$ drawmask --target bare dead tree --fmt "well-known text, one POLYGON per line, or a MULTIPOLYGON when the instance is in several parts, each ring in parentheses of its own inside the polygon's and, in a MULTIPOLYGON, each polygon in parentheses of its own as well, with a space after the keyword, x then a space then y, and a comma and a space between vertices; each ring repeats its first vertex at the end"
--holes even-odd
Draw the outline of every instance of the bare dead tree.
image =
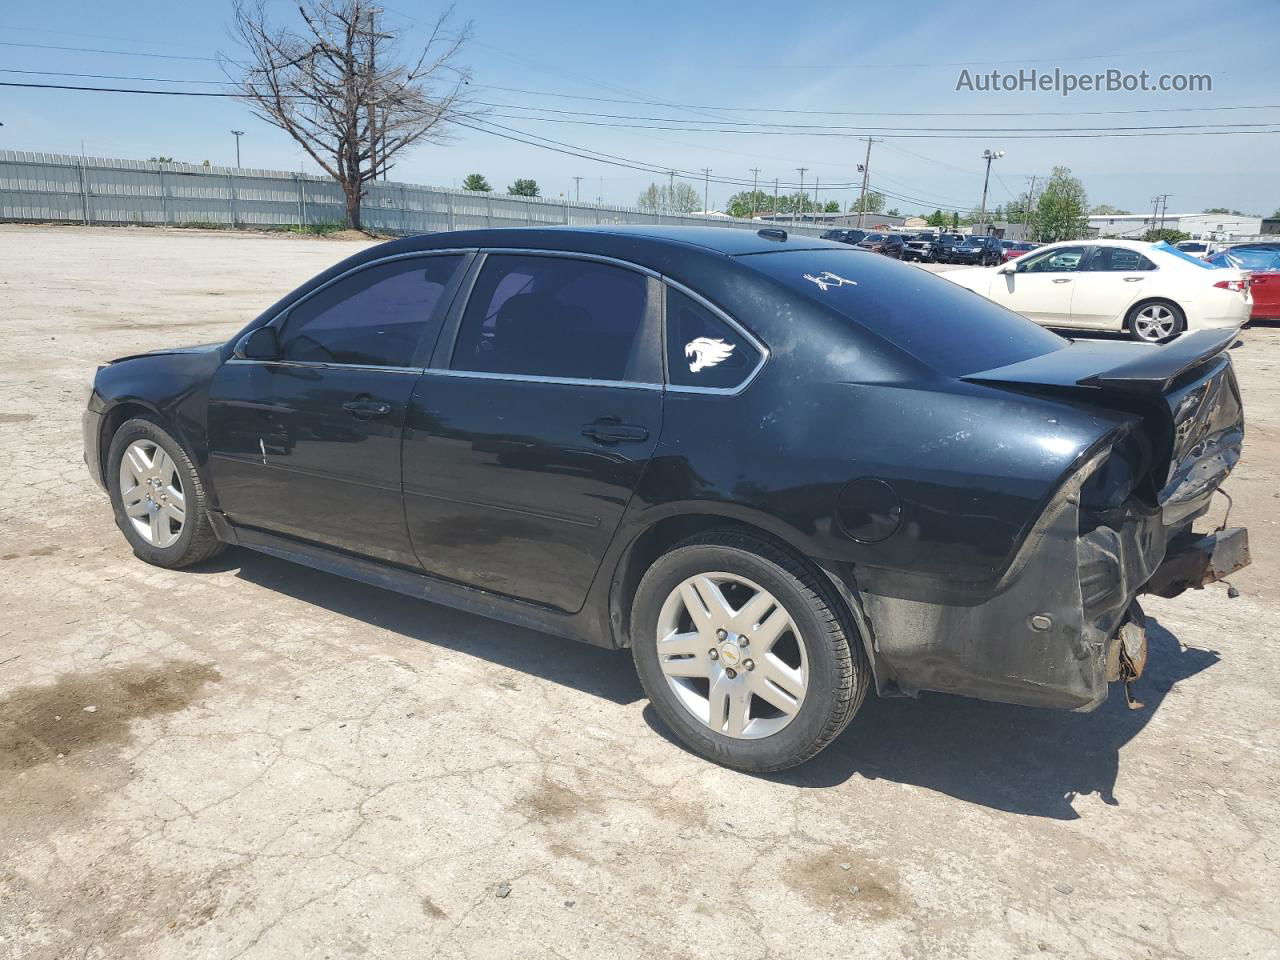
POLYGON ((235 0, 232 32, 247 53, 244 61, 226 60, 228 74, 238 85, 237 95, 260 118, 288 133, 345 190, 347 226, 359 230, 366 183, 393 168, 393 157, 419 141, 442 143, 450 139, 449 120, 466 109, 464 89, 470 79, 469 69, 456 63, 471 34, 470 21, 453 30, 451 7, 438 16, 416 61, 400 59, 397 48, 400 35, 383 27, 383 10, 370 0, 300 0, 300 27, 278 26, 268 21, 264 0, 235 0))

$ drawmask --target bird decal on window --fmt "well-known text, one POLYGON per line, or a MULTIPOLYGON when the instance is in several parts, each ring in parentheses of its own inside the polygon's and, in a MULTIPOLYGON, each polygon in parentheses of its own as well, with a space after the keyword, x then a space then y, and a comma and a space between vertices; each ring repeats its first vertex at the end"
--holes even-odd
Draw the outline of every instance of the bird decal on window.
POLYGON ((705 368, 716 365, 728 358, 735 348, 735 344, 730 344, 721 339, 713 339, 705 337, 699 337, 689 342, 685 348, 685 357, 690 360, 690 371, 696 373, 705 368))
POLYGON ((815 276, 807 273, 803 275, 805 279, 815 283, 824 292, 832 286, 840 287, 846 284, 853 285, 857 285, 856 281, 850 280, 839 276, 829 271, 824 271, 815 276))

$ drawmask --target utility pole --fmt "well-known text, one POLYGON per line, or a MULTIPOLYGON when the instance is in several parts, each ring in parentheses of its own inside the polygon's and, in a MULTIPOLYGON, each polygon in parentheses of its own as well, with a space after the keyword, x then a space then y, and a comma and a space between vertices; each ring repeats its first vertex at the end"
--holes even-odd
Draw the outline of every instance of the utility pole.
POLYGON ((582 176, 573 176, 572 178, 575 182, 575 203, 580 203, 580 185, 583 178, 582 176))
POLYGON ((1159 225, 1156 229, 1164 230, 1167 212, 1167 201, 1171 194, 1164 194, 1159 196, 1160 204, 1160 210, 1159 225))
POLYGON ((758 175, 761 168, 750 168, 753 175, 752 206, 751 215, 753 219, 757 211, 758 187, 758 175))
POLYGON ((709 212, 709 173, 711 172, 711 168, 702 168, 702 172, 704 173, 704 208, 703 213, 705 217, 709 212))
POLYGON ((775 178, 774 200, 773 209, 773 214, 775 218, 780 214, 779 204, 779 182, 778 178, 775 178))
POLYGON ((240 168, 241 164, 240 147, 240 138, 244 133, 244 131, 238 130, 231 130, 230 132, 236 137, 236 167, 240 168))
MULTIPOLYGON (((803 220, 803 207, 807 200, 807 196, 804 191, 804 175, 808 168, 802 167, 797 168, 800 180, 800 196, 799 207, 800 219, 803 220)), ((795 222, 795 218, 793 214, 793 225, 795 222)))
POLYGON ((816 224, 818 221, 817 216, 823 212, 819 202, 819 178, 815 174, 814 197, 815 219, 816 224))
POLYGON ((865 213, 865 205, 868 183, 871 149, 874 138, 868 137, 867 142, 866 156, 864 164, 860 165, 863 176, 861 187, 859 202, 859 212, 858 225, 860 229, 864 225, 865 213))
POLYGON ((1002 151, 992 151, 986 148, 982 156, 986 163, 986 171, 980 209, 980 226, 986 227, 985 216, 985 210, 988 193, 990 172, 991 164, 993 160, 1001 158, 1005 153, 1002 151))

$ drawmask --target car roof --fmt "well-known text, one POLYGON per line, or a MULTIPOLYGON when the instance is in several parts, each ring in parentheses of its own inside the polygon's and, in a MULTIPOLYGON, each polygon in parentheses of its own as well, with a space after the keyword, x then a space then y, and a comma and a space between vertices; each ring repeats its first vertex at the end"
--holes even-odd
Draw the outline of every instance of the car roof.
POLYGON ((400 241, 406 250, 433 249, 444 247, 520 247, 574 250, 584 239, 612 237, 655 248, 676 245, 698 248, 731 256, 779 251, 785 249, 817 249, 842 246, 824 239, 790 233, 783 227, 762 224, 758 229, 734 227, 601 224, 601 225, 491 228, 420 235, 400 241), (762 230, 774 236, 762 236, 762 230))

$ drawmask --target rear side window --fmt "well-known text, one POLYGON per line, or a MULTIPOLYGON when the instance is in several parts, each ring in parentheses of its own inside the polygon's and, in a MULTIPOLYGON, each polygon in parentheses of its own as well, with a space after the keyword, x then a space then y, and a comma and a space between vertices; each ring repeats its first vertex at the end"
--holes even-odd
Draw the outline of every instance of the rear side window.
POLYGON ((719 389, 733 389, 743 384, 759 364, 761 355, 748 339, 709 310, 678 290, 668 288, 666 294, 667 346, 667 362, 668 380, 674 386, 719 389))
POLYGON ((662 380, 656 318, 651 318, 647 277, 637 272, 608 264, 562 257, 494 254, 488 257, 473 290, 463 317, 450 367, 456 370, 592 380, 656 383, 662 380))
POLYGON ((282 358, 293 361, 382 366, 409 366, 441 294, 464 258, 460 254, 400 259, 366 268, 335 282, 291 309, 281 331, 282 358))
POLYGON ((881 257, 870 257, 853 250, 796 250, 738 258, 739 262, 761 271, 788 289, 793 290, 847 318, 852 323, 880 337, 946 376, 960 376, 1014 363, 1063 348, 1066 341, 1029 320, 939 276, 881 257))
POLYGON ((1095 248, 1089 256, 1086 267, 1087 271, 1146 271, 1155 269, 1155 264, 1138 252, 1127 248, 1100 246, 1095 248))

